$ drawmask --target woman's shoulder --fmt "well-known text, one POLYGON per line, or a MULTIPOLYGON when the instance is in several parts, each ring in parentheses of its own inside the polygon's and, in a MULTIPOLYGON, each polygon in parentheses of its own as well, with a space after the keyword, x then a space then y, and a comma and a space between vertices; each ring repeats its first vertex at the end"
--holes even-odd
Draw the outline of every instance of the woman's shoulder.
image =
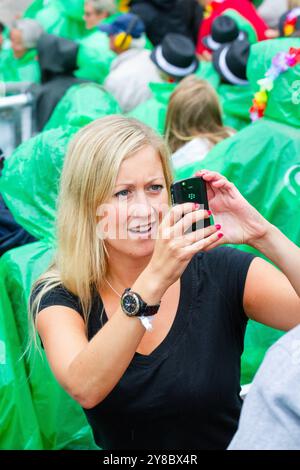
POLYGON ((247 271, 252 261, 255 257, 255 255, 237 248, 226 246, 221 246, 205 252, 201 252, 195 255, 192 260, 195 269, 210 272, 212 272, 215 278, 224 277, 225 273, 228 274, 235 272, 247 271))
POLYGON ((30 308, 32 308, 35 300, 37 300, 36 310, 37 308, 36 314, 42 310, 47 307, 59 305, 69 307, 75 310, 82 315, 82 309, 81 305, 80 298, 74 294, 69 290, 61 283, 50 284, 45 281, 41 281, 33 287, 30 297, 30 308))

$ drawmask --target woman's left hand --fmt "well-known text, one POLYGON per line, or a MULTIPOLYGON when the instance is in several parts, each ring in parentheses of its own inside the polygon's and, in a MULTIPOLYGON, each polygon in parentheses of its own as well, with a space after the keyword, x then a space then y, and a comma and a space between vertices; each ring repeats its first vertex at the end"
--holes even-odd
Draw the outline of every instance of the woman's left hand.
POLYGON ((215 224, 220 224, 223 236, 218 244, 222 243, 243 244, 251 245, 266 234, 269 223, 255 208, 248 203, 235 186, 219 173, 207 170, 201 170, 194 175, 201 176, 206 183, 209 207, 212 212, 215 224))

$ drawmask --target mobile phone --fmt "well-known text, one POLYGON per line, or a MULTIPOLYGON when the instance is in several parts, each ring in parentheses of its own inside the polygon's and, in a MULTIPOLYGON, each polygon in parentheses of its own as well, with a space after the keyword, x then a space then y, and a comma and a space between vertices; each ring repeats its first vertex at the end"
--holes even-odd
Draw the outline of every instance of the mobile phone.
MULTIPOLYGON (((193 177, 184 179, 177 181, 171 185, 171 193, 172 205, 183 204, 181 203, 191 202, 200 204, 203 209, 209 210, 207 194, 206 185, 205 181, 200 177, 193 177)), ((210 226, 210 219, 206 217, 206 219, 193 223, 191 231, 210 226)))

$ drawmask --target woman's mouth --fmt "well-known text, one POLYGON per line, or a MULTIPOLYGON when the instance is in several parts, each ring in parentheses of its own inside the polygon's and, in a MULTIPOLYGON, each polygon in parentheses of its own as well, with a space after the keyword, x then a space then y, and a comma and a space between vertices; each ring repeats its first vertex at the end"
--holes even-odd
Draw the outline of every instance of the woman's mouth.
POLYGON ((143 225, 141 225, 128 229, 129 235, 130 233, 130 238, 150 238, 151 234, 153 233, 153 229, 155 224, 155 221, 154 223, 143 225))

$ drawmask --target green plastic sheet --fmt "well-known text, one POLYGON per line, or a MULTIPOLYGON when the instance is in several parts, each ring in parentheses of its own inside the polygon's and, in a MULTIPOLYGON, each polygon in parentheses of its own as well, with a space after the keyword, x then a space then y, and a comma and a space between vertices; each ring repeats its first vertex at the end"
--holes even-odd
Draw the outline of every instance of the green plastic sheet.
POLYGON ((34 0, 27 8, 24 13, 23 16, 25 18, 30 18, 35 19, 36 16, 38 12, 42 10, 46 5, 50 3, 51 0, 34 0))
POLYGON ((0 260, 0 372, 0 450, 17 450, 42 449, 43 445, 33 402, 29 383, 24 362, 21 358, 21 348, 13 310, 7 293, 4 285, 5 271, 0 260))
POLYGON ((61 127, 65 122, 74 127, 82 127, 94 120, 111 114, 118 114, 121 112, 118 104, 114 97, 102 87, 96 84, 91 83, 76 85, 70 88, 61 100, 56 107, 47 124, 45 130, 61 127))
MULTIPOLYGON (((265 112, 265 116, 276 121, 288 124, 291 126, 300 127, 300 86, 299 79, 300 75, 299 71, 300 65, 298 64, 280 75, 274 82, 274 87, 271 93, 269 93, 267 107, 265 112)), ((266 71, 270 68, 272 59, 277 52, 288 52, 289 47, 300 48, 300 38, 282 38, 276 40, 260 42, 251 47, 251 52, 247 68, 247 74, 252 86, 254 92, 258 91, 257 80, 263 78, 266 71), (261 57, 261 60, 256 60, 257 56, 261 57)))
POLYGON ((252 104, 253 96, 253 92, 250 85, 242 86, 231 85, 222 83, 217 90, 222 108, 223 120, 224 125, 232 128, 237 131, 239 131, 251 123, 250 119, 249 110, 252 104))
POLYGON ((59 180, 63 164, 64 156, 70 139, 78 129, 70 127, 50 130, 40 134, 26 142, 17 148, 10 158, 6 160, 0 184, 0 190, 6 202, 17 222, 31 234, 38 239, 54 239, 56 208, 56 202, 59 184, 59 180))
MULTIPOLYGON (((176 179, 190 177, 199 169, 206 168, 220 172, 234 182, 246 199, 287 236, 296 243, 300 245, 300 225, 299 212, 300 190, 300 141, 299 137, 300 117, 300 101, 295 95, 294 83, 299 83, 300 77, 300 66, 298 65, 278 77, 270 94, 266 113, 266 117, 248 126, 233 136, 216 145, 209 153, 205 159, 198 163, 184 167, 176 173, 176 179)), ((242 383, 250 382, 262 360, 267 349, 282 333, 278 331, 257 323, 250 321, 246 333, 244 354, 242 360, 242 383)), ((249 64, 249 76, 253 88, 258 79, 262 78, 270 66, 272 58, 278 51, 287 50, 292 45, 296 47, 296 39, 282 40, 271 43, 259 43, 252 46, 249 64)))
POLYGON ((156 131, 161 134, 163 134, 168 104, 171 93, 175 90, 175 84, 165 83, 150 83, 149 86, 151 90, 152 94, 151 98, 145 102, 140 104, 134 109, 127 114, 127 116, 136 118, 137 119, 153 128, 156 131))
POLYGON ((0 331, 8 345, 14 344, 15 349, 10 352, 8 367, 0 377, 0 391, 5 397, 9 396, 5 403, 10 409, 14 409, 9 427, 4 414, 2 419, 3 427, 9 434, 0 434, 0 448, 57 449, 96 449, 90 427, 80 406, 71 399, 58 384, 51 373, 44 354, 42 358, 37 354, 25 355, 17 367, 23 372, 24 404, 27 390, 29 403, 26 407, 26 412, 22 410, 22 401, 17 393, 12 393, 9 387, 5 391, 5 374, 22 378, 21 372, 16 367, 14 357, 22 355, 28 343, 27 303, 31 286, 38 276, 47 269, 52 259, 55 247, 55 230, 56 204, 62 167, 68 144, 80 127, 97 118, 119 110, 118 106, 113 98, 97 84, 85 84, 72 87, 59 104, 52 121, 53 128, 45 131, 21 145, 6 162, 0 182, 0 190, 8 206, 19 223, 41 241, 8 251, 0 260, 1 278, 0 290, 1 294, 0 317, 5 319, 0 331), (16 340, 12 336, 13 330, 10 325, 9 320, 15 321, 16 340))
POLYGON ((79 46, 77 61, 78 69, 74 74, 79 78, 88 79, 96 82, 102 84, 106 77, 109 73, 111 64, 116 56, 116 54, 110 50, 108 37, 105 33, 95 30, 93 31, 82 38, 78 40, 79 46))
POLYGON ((5 163, 0 183, 0 190, 7 205, 18 223, 37 239, 55 240, 55 234, 56 202, 59 188, 59 181, 65 154, 70 140, 79 128, 100 117, 119 112, 118 104, 103 88, 95 84, 75 85, 70 89, 55 110, 48 124, 49 130, 41 133, 19 146, 5 163))

